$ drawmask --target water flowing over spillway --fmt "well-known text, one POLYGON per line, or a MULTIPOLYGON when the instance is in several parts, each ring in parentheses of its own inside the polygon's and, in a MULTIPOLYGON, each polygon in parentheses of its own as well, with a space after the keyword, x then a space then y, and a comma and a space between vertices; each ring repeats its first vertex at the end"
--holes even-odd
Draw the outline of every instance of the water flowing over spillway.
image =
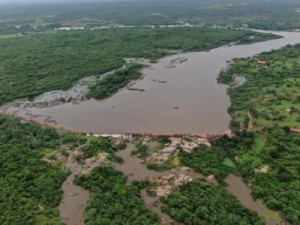
MULTIPOLYGON (((216 79, 220 73, 233 59, 249 57, 268 51, 279 49, 285 46, 300 43, 300 32, 271 32, 283 38, 246 45, 231 45, 219 47, 206 52, 180 53, 166 57, 153 64, 143 70, 143 79, 137 81, 129 89, 125 88, 121 90, 112 97, 100 101, 90 100, 54 105, 48 107, 35 105, 33 101, 32 105, 21 104, 8 104, 1 107, 0 111, 41 122, 46 122, 88 133, 109 134, 139 133, 154 134, 188 134, 192 135, 211 134, 222 134, 228 129, 230 118, 227 110, 230 105, 230 97, 226 94, 228 86, 218 84, 216 79)), ((66 164, 72 172, 63 185, 64 197, 59 207, 61 216, 66 224, 84 225, 84 213, 89 197, 89 192, 74 184, 74 177, 80 170, 81 166, 70 157, 66 164)), ((149 170, 142 164, 142 160, 131 156, 131 152, 122 151, 118 156, 124 159, 125 163, 121 165, 116 164, 113 166, 129 177, 128 181, 137 180, 143 180, 147 177, 156 177, 164 174, 149 170)), ((228 185, 228 191, 235 195, 245 207, 259 213, 264 210, 258 202, 253 200, 247 186, 238 178, 231 175, 225 180, 228 185)), ((142 197, 150 209, 154 201, 142 191, 142 197)), ((67 93, 75 93, 79 95, 88 90, 76 86, 67 93)), ((238 74, 237 85, 241 85, 246 80, 238 74)), ((159 211, 159 215, 166 220, 172 221, 167 215, 159 211)), ((272 218, 263 218, 268 225, 274 224, 272 218)), ((202 174, 195 174, 195 178, 202 178, 202 174)), ((280 214, 276 212, 277 216, 280 221, 280 214)), ((43 96, 47 96, 46 92, 43 96)))

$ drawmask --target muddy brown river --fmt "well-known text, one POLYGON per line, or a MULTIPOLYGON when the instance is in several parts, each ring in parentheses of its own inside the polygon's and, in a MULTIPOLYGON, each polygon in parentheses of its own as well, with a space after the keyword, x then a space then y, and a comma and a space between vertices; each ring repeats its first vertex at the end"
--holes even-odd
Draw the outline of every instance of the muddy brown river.
POLYGON ((87 203, 89 199, 89 192, 78 186, 74 184, 74 179, 76 175, 80 172, 82 165, 76 162, 76 160, 70 155, 67 161, 66 165, 69 169, 71 173, 64 182, 62 186, 64 193, 63 199, 60 203, 59 207, 60 215, 66 225, 84 225, 84 213, 87 203))
POLYGON ((245 185, 241 179, 233 175, 229 175, 225 180, 226 184, 228 185, 227 190, 234 195, 235 195, 238 200, 247 208, 253 211, 259 212, 260 211, 260 207, 258 205, 253 199, 251 195, 250 189, 245 185))
MULTIPOLYGON (((151 177, 152 178, 170 174, 174 173, 177 170, 169 170, 162 172, 158 172, 153 170, 149 170, 145 164, 143 159, 137 157, 132 155, 131 152, 137 148, 132 143, 128 143, 127 147, 125 150, 117 152, 116 155, 120 157, 124 160, 122 164, 114 163, 114 167, 128 177, 128 185, 133 181, 141 181, 146 180, 151 177)), ((162 204, 159 200, 159 197, 155 196, 151 196, 147 194, 147 192, 144 188, 141 192, 141 197, 144 201, 146 205, 149 209, 154 210, 159 216, 164 223, 165 224, 183 225, 183 224, 175 221, 168 215, 162 212, 161 209, 162 204)), ((192 171, 190 171, 185 173, 194 179, 207 179, 207 177, 199 173, 192 171)))
MULTIPOLYGON (((284 220, 280 216, 279 212, 272 211, 265 206, 261 200, 258 201, 254 200, 251 194, 251 191, 243 181, 241 178, 233 175, 230 175, 224 180, 227 185, 227 190, 238 199, 239 202, 246 208, 257 213, 265 222, 268 225, 285 224, 281 222, 284 220)), ((173 170, 168 170, 163 172, 159 172, 152 170, 147 169, 146 165, 144 164, 142 159, 132 156, 131 152, 136 148, 132 143, 129 143, 126 149, 122 151, 117 152, 116 155, 123 158, 124 162, 121 164, 115 163, 114 166, 116 169, 120 171, 128 177, 128 184, 135 180, 145 180, 151 177, 159 177, 165 175, 171 174, 173 170)), ((149 196, 144 188, 141 192, 141 196, 145 203, 148 208, 153 210, 157 212, 160 217, 166 224, 170 224, 174 223, 178 225, 183 223, 177 223, 176 221, 172 220, 170 216, 162 212, 160 208, 161 208, 162 204, 157 196, 149 196)), ((207 177, 200 173, 194 171, 187 173, 194 179, 205 179, 209 182, 207 177)), ((217 182, 213 182, 214 186, 219 184, 217 182)))
POLYGON ((225 180, 225 181, 228 186, 227 185, 227 190, 237 198, 243 206, 250 210, 258 213, 264 220, 266 224, 267 225, 269 225, 286 224, 282 221, 284 221, 279 212, 273 211, 269 209, 263 204, 262 200, 254 200, 251 194, 251 191, 243 181, 241 178, 233 175, 229 175, 225 180))
MULTIPOLYGON (((163 58, 149 68, 143 70, 144 79, 136 82, 133 88, 142 89, 146 91, 131 91, 127 89, 123 89, 113 96, 102 101, 91 100, 75 104, 69 103, 47 108, 27 108, 27 113, 36 115, 34 119, 42 121, 46 118, 50 118, 63 126, 86 132, 99 133, 141 133, 164 134, 223 134, 228 127, 230 118, 227 111, 231 101, 226 93, 227 86, 218 84, 216 80, 221 70, 227 66, 227 62, 235 58, 249 57, 273 49, 278 49, 288 44, 300 43, 300 32, 272 32, 283 36, 284 38, 246 45, 239 45, 223 46, 207 52, 199 52, 178 54, 163 58)), ((15 112, 19 115, 25 114, 24 109, 11 107, 6 112, 15 112)))
MULTIPOLYGON (((113 96, 104 100, 98 101, 94 100, 84 101, 79 104, 68 103, 47 108, 29 107, 25 108, 21 107, 7 106, 1 107, 0 111, 28 117, 42 122, 46 119, 56 122, 60 125, 89 133, 141 133, 164 134, 223 134, 228 127, 230 118, 227 111, 231 101, 226 93, 227 86, 218 84, 216 80, 221 70, 227 66, 227 62, 237 58, 250 57, 274 49, 278 49, 289 44, 300 43, 300 32, 272 32, 284 37, 280 39, 246 45, 232 46, 223 46, 206 52, 183 53, 166 57, 150 67, 143 70, 144 79, 137 81, 131 88, 136 89, 141 89, 145 91, 134 91, 123 89, 113 96)), ((64 191, 64 198, 60 205, 61 216, 67 225, 84 225, 83 215, 89 196, 88 192, 73 184, 74 175, 78 172, 80 165, 71 163, 70 168, 72 173, 64 183, 62 187, 64 191)), ((142 166, 140 159, 132 159, 128 152, 124 151, 119 155, 126 161, 123 165, 115 166, 129 176, 129 180, 139 180, 149 176, 156 176, 161 175, 142 166)), ((245 207, 258 212, 262 209, 253 200, 247 187, 238 179, 232 176, 227 179, 228 190, 238 198, 245 207)), ((267 224, 273 224, 271 219, 267 224)))
POLYGON ((145 180, 150 177, 155 177, 160 176, 166 174, 163 172, 159 172, 152 170, 147 169, 146 165, 144 165, 144 160, 135 156, 131 154, 134 149, 136 149, 136 147, 132 143, 128 143, 126 150, 120 151, 115 154, 120 157, 125 161, 121 164, 117 163, 114 163, 114 167, 125 175, 128 176, 128 182, 145 180))

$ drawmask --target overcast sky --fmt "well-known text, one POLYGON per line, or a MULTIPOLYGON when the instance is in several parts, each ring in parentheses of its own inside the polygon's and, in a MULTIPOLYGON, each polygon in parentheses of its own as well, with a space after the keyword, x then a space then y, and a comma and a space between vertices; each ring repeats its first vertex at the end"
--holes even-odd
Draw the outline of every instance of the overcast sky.
MULTIPOLYGON (((34 3, 51 2, 93 2, 114 1, 123 1, 121 0, 0 0, 0 3, 34 3)), ((1 10, 0 12, 1 14, 1 10)))

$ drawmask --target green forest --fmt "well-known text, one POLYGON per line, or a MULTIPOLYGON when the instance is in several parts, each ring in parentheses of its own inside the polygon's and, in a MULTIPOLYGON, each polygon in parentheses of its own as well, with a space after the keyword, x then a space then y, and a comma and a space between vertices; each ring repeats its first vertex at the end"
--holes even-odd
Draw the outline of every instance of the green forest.
POLYGON ((280 30, 300 29, 300 24, 299 1, 295 0, 272 0, 268 1, 254 0, 191 0, 181 1, 177 0, 169 1, 153 0, 151 1, 143 0, 137 1, 118 1, 108 2, 108 1, 76 3, 45 4, 31 4, 27 8, 23 4, 15 5, 2 5, 2 12, 0 16, 0 34, 10 34, 23 33, 27 34, 52 30, 55 28, 68 25, 75 26, 96 27, 108 25, 133 25, 137 26, 148 25, 166 25, 181 24, 187 22, 200 26, 216 26, 248 27, 257 29, 280 30))
POLYGON ((241 126, 247 128, 251 118, 253 126, 251 130, 255 133, 254 140, 254 144, 248 147, 249 151, 243 152, 238 158, 235 163, 238 165, 239 171, 246 181, 253 184, 253 196, 257 198, 262 198, 269 207, 273 209, 280 210, 284 215, 292 224, 296 224, 300 223, 300 160, 300 135, 292 130, 300 128, 300 100, 299 96, 300 80, 300 45, 288 46, 280 50, 264 53, 254 57, 236 60, 226 71, 220 74, 219 81, 228 84, 232 82, 235 76, 243 76, 248 80, 241 86, 229 89, 229 94, 232 100, 232 104, 229 110, 232 117, 231 126, 234 130, 240 130, 241 126), (254 170, 266 166, 270 169, 267 173, 259 173, 254 170), (265 61, 262 65, 259 61, 265 61))
MULTIPOLYGON (((86 159, 95 160, 102 152, 105 158, 100 166, 94 168, 91 173, 76 176, 74 183, 89 191, 90 197, 84 216, 85 225, 163 225, 157 209, 159 208, 177 222, 187 225, 264 225, 264 213, 255 213, 245 208, 226 188, 225 178, 231 174, 240 177, 251 190, 251 195, 292 225, 300 225, 300 44, 246 58, 236 59, 218 75, 218 83, 227 85, 231 103, 228 112, 231 116, 230 127, 234 137, 223 136, 210 140, 211 147, 201 144, 188 153, 177 145, 177 150, 161 165, 145 161, 149 156, 173 142, 169 137, 163 136, 148 143, 143 139, 134 140, 135 147, 131 156, 143 158, 148 169, 165 172, 180 166, 185 166, 206 176, 211 175, 217 180, 218 186, 197 178, 174 188, 170 194, 159 199, 160 203, 154 206, 154 210, 147 206, 141 196, 141 190, 149 190, 149 196, 155 194, 149 189, 158 184, 150 181, 129 182, 125 175, 114 168, 115 163, 125 163, 115 153, 126 148, 127 142, 116 143, 112 138, 86 136, 55 129, 0 115, 0 225, 64 225, 58 207, 63 197, 62 184, 70 173, 65 163, 57 156, 66 157, 75 150, 80 153, 74 159, 84 167, 86 159), (246 81, 238 85, 236 78, 244 77, 246 81)), ((87 98, 103 99, 114 95, 118 90, 128 87, 134 81, 143 77, 142 69, 147 65, 136 63, 128 63, 128 58, 145 58, 153 62, 176 52, 208 51, 219 46, 231 44, 246 44, 280 38, 276 35, 235 28, 250 28, 270 30, 287 30, 300 29, 300 4, 298 0, 272 0, 268 1, 252 0, 198 0, 148 1, 136 1, 80 3, 38 4, 22 4, 16 5, 0 3, 0 106, 24 98, 31 100, 48 91, 69 89, 82 78, 98 74, 100 79, 90 84, 87 98), (83 26, 85 30, 57 31, 56 28, 83 26), (162 25, 182 25, 187 23, 195 25, 190 27, 158 27, 162 25), (106 71, 112 74, 100 78, 106 71), (132 26, 121 28, 116 25, 132 26), (113 26, 105 29, 99 26, 113 26), (144 25, 154 25, 148 28, 144 25)), ((144 89, 131 89, 139 92, 144 89)))
POLYGON ((235 161, 236 156, 239 156, 247 153, 251 151, 251 147, 254 143, 254 132, 241 131, 243 132, 237 132, 235 138, 228 138, 227 135, 212 142, 212 147, 208 147, 205 145, 200 145, 194 149, 192 153, 188 153, 181 151, 179 155, 180 162, 184 165, 194 169, 196 171, 206 174, 206 175, 213 174, 221 184, 225 177, 231 173, 238 174, 238 165, 235 161))
POLYGON ((144 202, 140 196, 140 189, 144 186, 143 183, 134 183, 130 185, 126 185, 127 179, 123 174, 109 166, 107 167, 99 167, 93 170, 91 174, 87 176, 78 176, 75 181, 79 185, 90 191, 91 195, 86 211, 85 218, 86 225, 98 225, 102 224, 109 225, 139 225, 143 224, 148 225, 162 225, 160 219, 156 213, 147 209, 144 202))
POLYGON ((139 79, 142 75, 141 71, 140 71, 143 67, 143 65, 139 64, 132 64, 127 66, 127 68, 123 68, 116 71, 113 74, 106 77, 98 81, 94 84, 89 87, 89 92, 88 97, 91 97, 96 99, 100 99, 112 96, 115 93, 120 89, 126 87, 130 82, 130 81, 139 79))
POLYGON ((202 224, 221 225, 230 225, 234 224, 247 225, 263 225, 264 223, 256 214, 246 209, 239 203, 235 197, 228 193, 224 187, 212 185, 200 180, 194 180, 194 181, 183 185, 169 196, 163 200, 164 205, 163 210, 173 218, 180 222, 182 222, 187 225, 198 225, 202 224))
MULTIPOLYGON (((0 105, 21 98, 27 98, 31 99, 38 95, 50 90, 65 90, 71 87, 77 81, 81 78, 91 75, 97 75, 120 68, 125 64, 124 58, 130 57, 156 59, 160 58, 170 53, 169 50, 197 51, 211 49, 218 46, 242 40, 247 41, 252 36, 251 42, 260 41, 277 37, 270 34, 255 33, 250 31, 238 31, 222 29, 191 28, 157 29, 151 29, 142 28, 138 29, 113 29, 97 31, 85 31, 53 33, 47 33, 36 35, 5 39, 0 39, 0 105)), ((123 71, 118 77, 125 75, 132 76, 128 78, 122 78, 121 85, 106 87, 104 91, 110 95, 125 84, 130 79, 139 77, 123 71)), ((91 95, 96 97, 107 96, 107 94, 99 92, 96 86, 103 86, 102 83, 106 84, 120 80, 112 78, 107 78, 96 85, 92 90, 91 95)))
POLYGON ((58 206, 63 194, 61 186, 67 175, 67 172, 63 171, 59 163, 51 164, 41 160, 46 154, 60 148, 61 143, 64 136, 54 129, 44 128, 2 116, 0 116, 0 185, 1 189, 0 202, 0 224, 4 225, 45 224, 59 225, 63 224, 59 216, 58 206))
MULTIPOLYGON (((122 145, 115 146, 109 138, 94 138, 60 131, 21 121, 4 116, 0 116, 0 185, 1 189, 0 200, 0 225, 32 225, 36 224, 49 225, 64 225, 59 215, 58 206, 62 198, 63 193, 61 186, 69 173, 67 170, 63 169, 64 163, 58 160, 56 154, 68 155, 70 150, 81 149, 83 153, 83 158, 75 158, 79 161, 95 156, 102 152, 109 153, 107 159, 113 161, 121 162, 122 160, 115 156, 113 153, 125 147, 122 145)), ((105 195, 109 194, 112 187, 118 185, 120 186, 119 195, 121 202, 126 198, 128 202, 131 198, 135 197, 135 208, 141 210, 137 213, 142 217, 136 221, 143 219, 144 213, 149 213, 144 217, 149 217, 149 224, 155 224, 150 221, 159 221, 157 215, 140 207, 145 207, 142 200, 138 198, 139 192, 139 185, 126 188, 126 177, 110 168, 100 168, 95 170, 90 176, 82 185, 88 189, 90 189, 98 183, 91 183, 88 187, 88 181, 99 179, 98 184, 103 190, 105 195), (102 183, 103 179, 107 179, 107 184, 102 183), (123 191, 128 192, 125 198, 123 191), (112 180, 106 178, 110 175, 112 180)), ((114 224, 120 224, 118 219, 114 224)))
MULTIPOLYGON (((163 210, 176 220, 188 224, 208 223, 213 224, 229 224, 233 221, 240 221, 240 224, 263 224, 260 218, 243 207, 223 188, 223 179, 230 173, 243 177, 246 183, 252 183, 252 195, 256 198, 264 200, 269 208, 281 211, 286 219, 293 224, 298 224, 300 220, 300 212, 299 177, 300 167, 299 163, 300 137, 298 133, 294 133, 291 129, 299 129, 299 71, 300 44, 245 59, 238 59, 225 71, 220 74, 219 82, 231 84, 236 76, 246 76, 246 82, 240 86, 232 86, 228 91, 233 102, 229 110, 232 117, 231 126, 235 133, 235 138, 222 137, 213 141, 211 149, 203 145, 198 146, 192 153, 179 152, 180 163, 204 174, 213 174, 222 186, 213 186, 202 181, 196 180, 179 188, 168 197, 162 200, 164 204, 163 210), (260 173, 255 171, 264 166, 268 166, 268 172, 260 173), (250 119, 254 126, 249 128, 250 119)), ((101 152, 108 152, 112 161, 123 162, 114 156, 114 152, 123 147, 114 146, 110 139, 86 138, 0 116, 1 185, 2 191, 0 220, 1 224, 62 224, 57 208, 62 196, 61 185, 68 173, 61 169, 61 162, 50 164, 41 159, 55 150, 63 151, 67 148, 81 147, 84 159, 94 156, 101 152)), ((87 224, 141 224, 161 224, 157 214, 147 209, 140 196, 140 190, 147 184, 137 183, 127 186, 127 178, 109 166, 96 168, 90 175, 76 177, 76 183, 89 190, 91 194, 85 218, 87 224)), ((140 154, 148 151, 142 144, 138 149, 140 154)), ((162 139, 162 143, 169 141, 162 139)))

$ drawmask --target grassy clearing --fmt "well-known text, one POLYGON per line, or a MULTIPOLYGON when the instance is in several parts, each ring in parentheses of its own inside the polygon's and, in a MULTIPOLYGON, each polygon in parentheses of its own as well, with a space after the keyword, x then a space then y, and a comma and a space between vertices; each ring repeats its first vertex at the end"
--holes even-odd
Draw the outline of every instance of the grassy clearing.
POLYGON ((250 112, 254 122, 254 127, 255 141, 254 145, 249 146, 251 150, 247 151, 240 155, 238 162, 239 166, 239 171, 246 181, 253 185, 252 195, 256 198, 261 198, 270 209, 281 211, 284 215, 291 223, 296 224, 300 223, 300 212, 299 208, 300 202, 299 188, 300 180, 300 164, 299 160, 300 154, 300 134, 291 132, 290 128, 300 128, 300 96, 299 92, 300 88, 300 45, 288 46, 280 50, 262 54, 258 56, 245 59, 238 59, 228 70, 221 74, 219 80, 224 83, 231 83, 236 74, 247 77, 247 81, 241 86, 228 90, 232 100, 232 105, 229 110, 232 116, 231 126, 233 130, 239 130, 242 123, 246 129, 249 121, 246 111, 250 112), (268 171, 262 172, 257 171, 263 165, 269 167, 268 171), (264 61, 264 63, 258 63, 258 61, 264 61))
POLYGON ((240 163, 245 164, 247 164, 251 166, 252 169, 257 168, 262 165, 263 161, 261 158, 261 153, 263 149, 265 144, 264 140, 257 138, 255 140, 254 146, 253 144, 252 149, 253 150, 249 151, 243 155, 242 156, 240 159, 240 163))

